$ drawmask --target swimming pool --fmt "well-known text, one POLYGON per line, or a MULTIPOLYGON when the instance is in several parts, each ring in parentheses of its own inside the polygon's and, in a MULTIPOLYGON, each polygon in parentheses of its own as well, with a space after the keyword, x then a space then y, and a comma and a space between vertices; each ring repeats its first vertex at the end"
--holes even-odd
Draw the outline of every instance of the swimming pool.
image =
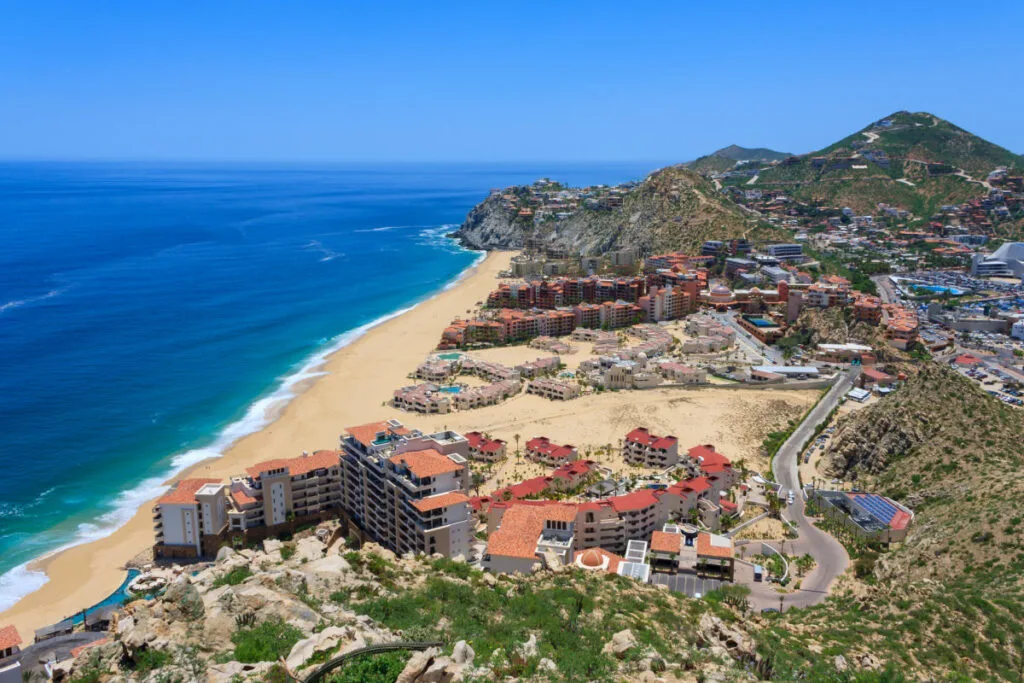
POLYGON ((936 285, 927 285, 913 284, 914 288, 928 291, 939 294, 948 292, 952 296, 959 296, 965 294, 964 290, 953 287, 949 287, 936 285))
POLYGON ((437 357, 443 360, 456 360, 462 357, 463 354, 456 352, 440 354, 437 357))
POLYGON ((440 390, 441 392, 454 394, 461 393, 462 387, 458 386, 449 386, 445 387, 441 387, 440 390))
MULTIPOLYGON (((141 572, 137 569, 128 569, 127 576, 123 582, 116 591, 102 601, 85 610, 86 617, 89 617, 110 607, 117 607, 124 604, 134 596, 127 591, 128 586, 141 572)), ((82 623, 83 617, 82 612, 78 612, 72 619, 72 622, 77 625, 82 623)))

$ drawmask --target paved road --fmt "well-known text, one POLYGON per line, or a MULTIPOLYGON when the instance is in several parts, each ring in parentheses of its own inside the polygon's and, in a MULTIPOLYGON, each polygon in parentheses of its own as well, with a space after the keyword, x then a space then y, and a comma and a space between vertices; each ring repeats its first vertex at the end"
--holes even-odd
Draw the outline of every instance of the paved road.
POLYGON ((792 550, 786 551, 801 554, 806 551, 814 557, 817 567, 806 577, 801 580, 801 590, 785 599, 788 606, 807 606, 822 601, 832 581, 846 570, 849 559, 844 547, 830 535, 814 526, 804 515, 804 501, 800 491, 798 464, 800 453, 813 434, 815 429, 838 404, 840 399, 852 388, 860 371, 860 366, 854 366, 838 380, 778 451, 773 462, 773 470, 776 480, 781 484, 783 497, 788 489, 795 492, 795 502, 785 510, 784 515, 796 525, 799 533, 799 540, 791 543, 792 550))

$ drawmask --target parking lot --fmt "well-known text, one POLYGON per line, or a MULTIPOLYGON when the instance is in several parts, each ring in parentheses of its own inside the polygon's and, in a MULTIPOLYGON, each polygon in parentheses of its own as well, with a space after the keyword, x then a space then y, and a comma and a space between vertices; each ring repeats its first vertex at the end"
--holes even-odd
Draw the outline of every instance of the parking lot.
POLYGON ((703 596, 721 586, 723 582, 717 579, 699 577, 695 575, 682 573, 673 575, 660 573, 653 573, 651 583, 658 585, 667 585, 669 589, 692 597, 698 594, 703 596))

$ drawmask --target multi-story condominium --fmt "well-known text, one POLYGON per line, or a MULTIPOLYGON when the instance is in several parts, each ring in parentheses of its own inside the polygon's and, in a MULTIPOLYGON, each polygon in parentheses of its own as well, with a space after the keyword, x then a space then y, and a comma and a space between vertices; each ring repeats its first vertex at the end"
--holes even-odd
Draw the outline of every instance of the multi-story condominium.
POLYGON ((397 419, 347 428, 342 438, 342 506, 351 521, 376 542, 397 553, 439 553, 448 557, 469 555, 472 531, 467 492, 469 480, 467 461, 469 446, 467 438, 450 431, 427 435, 405 427, 397 419))
POLYGON ((487 380, 494 381, 498 380, 519 379, 519 373, 514 369, 499 363, 470 358, 465 358, 462 363, 462 372, 474 375, 487 380))
POLYGON ((576 328, 586 328, 595 329, 601 327, 601 308, 598 304, 583 303, 573 306, 576 328))
POLYGON ((460 365, 457 361, 434 358, 430 358, 418 366, 415 375, 416 378, 429 382, 443 382, 447 380, 458 373, 460 369, 460 365))
POLYGON ((882 306, 880 298, 872 295, 861 294, 856 297, 853 305, 854 317, 857 322, 865 322, 872 325, 878 325, 881 320, 882 306))
POLYGON ((455 407, 461 410, 465 410, 497 404, 519 393, 522 387, 522 383, 518 379, 498 380, 482 387, 464 387, 457 393, 453 393, 455 407))
POLYGON ((233 477, 231 481, 229 518, 232 531, 245 531, 257 526, 275 527, 293 520, 316 517, 330 511, 339 509, 341 501, 341 485, 340 452, 333 450, 321 450, 294 458, 269 460, 247 468, 245 476, 233 477))
POLYGON ((486 462, 493 462, 505 459, 507 452, 507 447, 506 442, 500 439, 491 439, 479 432, 474 431, 464 435, 468 443, 468 455, 471 459, 486 462))
POLYGON ((427 414, 445 414, 451 411, 451 393, 442 391, 440 386, 432 383, 424 383, 399 388, 394 391, 392 405, 402 410, 427 414))
POLYGON ((225 484, 216 479, 193 478, 179 481, 169 491, 159 498, 153 508, 153 515, 156 544, 153 550, 158 557, 198 557, 204 555, 203 537, 217 537, 226 529, 228 522, 225 498, 225 484))
POLYGON ((501 512, 495 519, 496 527, 489 537, 487 550, 483 559, 484 568, 493 573, 515 573, 530 574, 542 564, 542 557, 550 554, 562 565, 569 565, 574 557, 577 506, 546 501, 532 501, 528 504, 518 504, 501 512))
POLYGON ((642 321, 646 312, 636 304, 623 301, 609 302, 600 304, 600 327, 610 329, 616 329, 629 326, 642 321))
POLYGON ((561 361, 557 355, 552 357, 540 358, 520 364, 515 366, 515 370, 519 372, 520 376, 526 378, 532 378, 546 373, 555 371, 559 368, 561 361))
POLYGON ((767 245, 765 248, 765 253, 777 259, 790 259, 803 257, 802 244, 789 243, 787 244, 779 244, 767 245))
POLYGON ((918 340, 919 321, 916 312, 896 304, 887 304, 882 306, 885 314, 886 331, 885 335, 891 345, 904 351, 918 340))
POLYGON ((673 436, 660 437, 653 435, 645 426, 633 430, 627 434, 623 442, 622 455, 626 462, 630 464, 654 468, 665 468, 675 465, 679 460, 678 445, 678 439, 673 436))
POLYGON ((581 395, 581 389, 578 384, 572 383, 566 381, 548 378, 539 378, 529 381, 527 388, 527 393, 541 396, 550 400, 570 400, 581 395))
POLYGON ((542 436, 529 439, 525 444, 526 458, 544 464, 557 467, 577 459, 578 455, 576 447, 572 445, 559 445, 552 442, 546 437, 542 436))

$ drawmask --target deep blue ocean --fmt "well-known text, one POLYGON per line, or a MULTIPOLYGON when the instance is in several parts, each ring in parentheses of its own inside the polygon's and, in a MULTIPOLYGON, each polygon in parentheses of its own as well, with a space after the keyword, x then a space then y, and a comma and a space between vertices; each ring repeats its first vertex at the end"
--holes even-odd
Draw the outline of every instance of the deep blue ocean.
POLYGON ((162 489, 161 483, 175 471, 220 452, 234 440, 265 425, 267 408, 287 401, 296 382, 311 375, 324 354, 351 341, 368 325, 413 305, 450 284, 480 257, 444 237, 490 189, 547 176, 574 184, 613 183, 644 177, 654 164, 564 165, 372 165, 341 167, 22 163, 0 162, 0 471, 0 611, 46 579, 24 568, 26 562, 64 546, 107 535, 162 489))

